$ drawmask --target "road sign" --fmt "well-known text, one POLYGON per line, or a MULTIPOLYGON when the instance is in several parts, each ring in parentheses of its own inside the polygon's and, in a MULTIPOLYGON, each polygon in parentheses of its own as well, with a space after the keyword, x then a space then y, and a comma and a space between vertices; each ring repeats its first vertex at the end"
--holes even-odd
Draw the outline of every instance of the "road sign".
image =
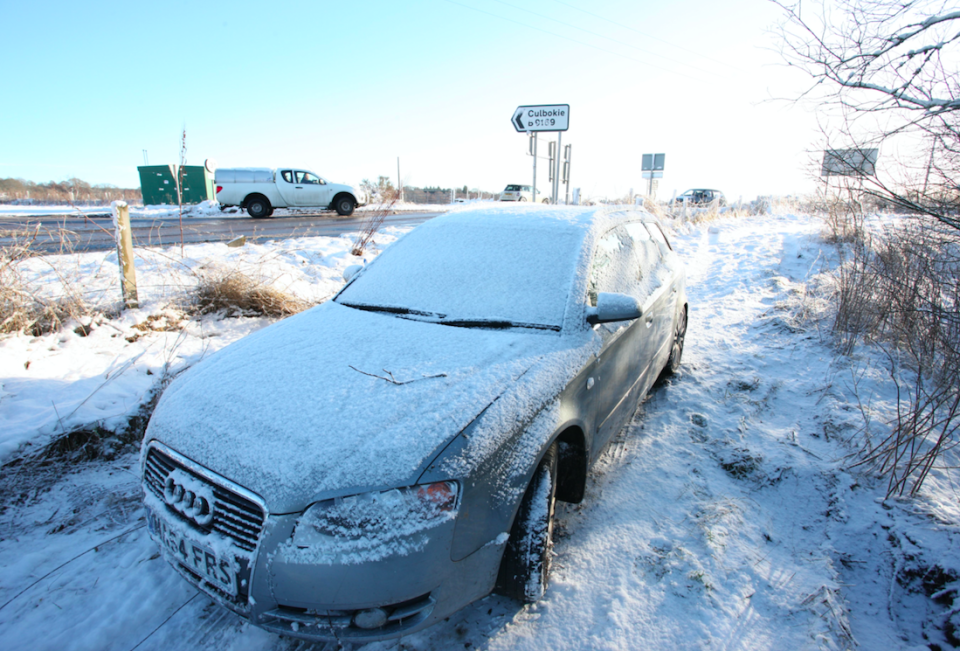
POLYGON ((879 150, 875 148, 863 149, 853 149, 825 150, 822 166, 821 176, 876 176, 875 168, 879 150))
MULTIPOLYGON (((642 154, 642 171, 660 171, 664 170, 665 162, 665 154, 661 153, 656 154, 642 154)), ((645 176, 644 178, 650 178, 645 176)))
POLYGON ((642 178, 647 179, 659 179, 663 177, 663 172, 657 171, 656 172, 652 171, 643 171, 642 174, 642 178))
POLYGON ((511 120, 517 132, 561 131, 568 131, 570 109, 568 104, 560 105, 542 105, 518 106, 511 120))

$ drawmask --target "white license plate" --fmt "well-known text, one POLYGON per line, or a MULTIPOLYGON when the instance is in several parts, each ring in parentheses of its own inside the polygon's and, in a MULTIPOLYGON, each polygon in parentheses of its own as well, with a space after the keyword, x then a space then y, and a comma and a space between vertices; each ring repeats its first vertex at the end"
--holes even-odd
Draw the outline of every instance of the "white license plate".
POLYGON ((179 532, 171 528, 160 518, 150 512, 150 529, 160 544, 183 565, 223 591, 233 596, 237 596, 237 578, 232 559, 220 558, 207 547, 182 536, 179 532))

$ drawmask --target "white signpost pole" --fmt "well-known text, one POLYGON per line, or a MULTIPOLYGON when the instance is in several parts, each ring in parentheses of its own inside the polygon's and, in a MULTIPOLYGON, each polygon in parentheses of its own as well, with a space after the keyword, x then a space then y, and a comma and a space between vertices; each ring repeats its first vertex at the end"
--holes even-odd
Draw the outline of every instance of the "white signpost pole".
POLYGON ((528 129, 527 134, 532 140, 533 170, 532 197, 531 201, 536 204, 537 200, 537 192, 536 188, 537 180, 537 160, 538 138, 538 132, 530 132, 528 129))
POLYGON ((558 130, 557 153, 555 157, 555 163, 556 167, 554 172, 553 195, 552 203, 555 205, 559 203, 559 186, 560 182, 561 160, 560 152, 562 151, 562 132, 558 130))

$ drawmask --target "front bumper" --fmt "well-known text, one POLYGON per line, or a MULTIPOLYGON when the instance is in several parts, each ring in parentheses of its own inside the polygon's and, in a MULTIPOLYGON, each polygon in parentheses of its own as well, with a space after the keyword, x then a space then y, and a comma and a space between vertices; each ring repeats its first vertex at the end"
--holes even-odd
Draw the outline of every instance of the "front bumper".
MULTIPOLYGON (((214 600, 258 626, 275 633, 312 641, 346 640, 364 642, 394 638, 425 628, 491 592, 494 587, 503 546, 489 544, 458 563, 449 559, 454 520, 432 530, 429 542, 420 550, 407 556, 395 555, 376 561, 356 564, 306 565, 290 561, 282 550, 291 537, 298 515, 270 517, 250 572, 239 577, 249 588, 236 597, 227 594, 198 574, 171 553, 155 533, 151 531, 165 558, 184 578, 214 600), (374 629, 357 625, 357 617, 379 609, 386 621, 374 629)), ((169 519, 173 514, 153 512, 154 517, 169 519)))
MULTIPOLYGON (((213 526, 202 528, 157 495, 157 485, 165 471, 199 493, 205 490, 183 474, 212 486, 218 510, 222 497, 226 502, 236 497, 222 494, 225 489, 245 490, 153 442, 145 457, 145 502, 150 512, 150 532, 168 562, 188 581, 216 601, 260 627, 278 634, 314 641, 346 640, 362 642, 395 638, 427 627, 493 590, 503 549, 502 545, 488 544, 459 562, 450 560, 455 518, 426 531, 415 546, 392 553, 378 554, 374 561, 351 556, 338 563, 309 562, 290 542, 300 514, 268 515, 266 510, 252 550, 247 538, 227 536, 213 526), (167 529, 175 530, 180 537, 212 551, 235 568, 237 585, 233 594, 184 560, 190 556, 178 553, 161 532, 167 529)), ((214 520, 222 517, 219 511, 214 514, 214 520)))

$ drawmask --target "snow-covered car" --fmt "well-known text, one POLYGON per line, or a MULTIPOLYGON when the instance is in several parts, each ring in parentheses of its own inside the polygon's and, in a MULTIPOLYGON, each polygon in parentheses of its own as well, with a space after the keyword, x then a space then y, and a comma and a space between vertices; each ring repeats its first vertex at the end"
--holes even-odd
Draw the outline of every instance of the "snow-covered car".
POLYGON ((684 269, 654 217, 646 213, 619 209, 567 207, 532 211, 487 208, 447 214, 416 227, 364 268, 347 268, 344 288, 328 302, 257 332, 207 358, 174 380, 163 394, 147 428, 140 458, 149 529, 168 561, 191 583, 259 627, 290 637, 357 643, 406 635, 438 621, 494 590, 526 603, 540 599, 548 583, 555 500, 581 502, 589 468, 659 376, 679 371, 687 322, 684 269))
POLYGON ((717 201, 719 206, 726 206, 726 200, 724 195, 720 190, 698 188, 688 190, 676 197, 676 202, 692 205, 699 205, 708 204, 717 201))
MULTIPOLYGON (((532 186, 527 185, 509 184, 500 195, 499 200, 504 201, 534 202, 532 186)), ((540 203, 550 203, 550 198, 543 195, 541 191, 537 190, 536 194, 540 203)))
POLYGON ((216 198, 222 209, 233 206, 246 210, 252 218, 262 218, 271 216, 275 208, 302 207, 335 210, 341 216, 352 215, 356 206, 365 204, 365 195, 350 185, 332 183, 310 171, 293 169, 247 168, 224 168, 216 170, 215 177, 216 198))

